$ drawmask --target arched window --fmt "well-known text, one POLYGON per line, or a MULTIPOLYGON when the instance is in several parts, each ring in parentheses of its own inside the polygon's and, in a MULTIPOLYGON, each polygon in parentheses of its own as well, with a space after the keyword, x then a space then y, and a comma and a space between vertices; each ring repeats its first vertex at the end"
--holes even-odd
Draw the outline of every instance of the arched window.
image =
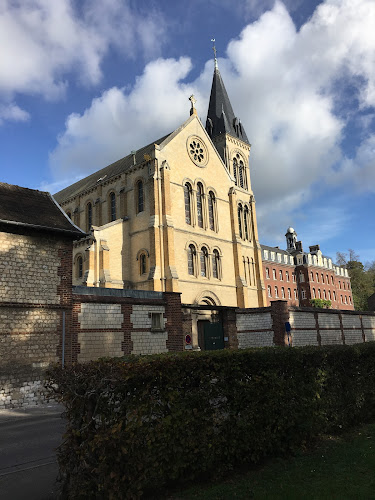
POLYGON ((331 292, 332 291, 328 290, 328 299, 331 300, 331 292))
POLYGON ((242 206, 240 203, 238 206, 238 216, 239 234, 240 238, 244 237, 243 236, 242 227, 242 215, 243 211, 242 206))
POLYGON ((239 160, 239 181, 240 187, 244 188, 244 165, 242 160, 239 160))
POLYGON ((249 214, 248 207, 245 206, 244 211, 244 235, 246 240, 249 240, 248 221, 248 216, 249 214))
POLYGON ((87 231, 89 231, 92 225, 92 206, 91 202, 89 202, 86 207, 87 219, 87 231))
POLYGON ((315 287, 314 289, 313 287, 312 292, 312 296, 314 300, 316 297, 315 287))
POLYGON ((272 294, 271 287, 269 284, 267 287, 268 293, 268 297, 272 297, 272 294))
POLYGON ((208 201, 209 223, 209 227, 211 230, 215 230, 215 202, 216 202, 214 193, 211 191, 209 192, 208 201))
POLYGON ((208 256, 208 252, 206 247, 202 247, 201 250, 200 260, 201 266, 201 276, 203 277, 207 277, 207 266, 208 256))
POLYGON ((288 299, 291 299, 291 290, 292 289, 288 288, 288 299))
POLYGON ((203 185, 200 183, 198 183, 197 188, 197 212, 198 226, 202 228, 203 228, 203 185))
POLYGON ((236 186, 238 182, 238 180, 237 182, 238 172, 238 163, 237 158, 234 158, 233 161, 233 173, 235 184, 236 186))
POLYGON ((81 256, 78 256, 76 263, 77 269, 77 278, 82 278, 83 276, 83 260, 81 256))
POLYGON ((143 183, 141 180, 137 182, 137 187, 136 191, 137 195, 137 213, 143 212, 144 210, 144 188, 143 183))
POLYGON ((321 296, 321 291, 322 290, 318 289, 318 297, 320 300, 321 296))
POLYGON ((143 252, 140 256, 139 261, 140 259, 140 275, 141 275, 145 274, 147 269, 146 266, 146 256, 143 252))
POLYGON ((254 260, 255 259, 251 258, 252 276, 253 274, 254 286, 256 283, 255 269, 255 265, 254 260))
POLYGON ((219 279, 220 267, 220 256, 218 250, 215 249, 213 252, 212 257, 212 274, 213 278, 219 279))
POLYGON ((281 289, 281 296, 283 300, 285 297, 285 291, 283 286, 281 289))
POLYGON ((109 196, 110 206, 110 221, 112 221, 116 220, 116 197, 114 192, 111 192, 109 196))
POLYGON ((266 279, 270 279, 269 268, 266 268, 266 279))
POLYGON ((245 281, 247 281, 247 277, 246 266, 246 261, 245 257, 243 257, 243 261, 244 273, 245 281))
MULTIPOLYGON (((251 285, 252 283, 252 277, 250 267, 250 260, 248 256, 247 258, 247 262, 249 277, 249 285, 251 285)), ((254 285, 255 283, 255 277, 253 273, 253 283, 254 285)))
POLYGON ((278 298, 278 288, 279 287, 275 286, 275 298, 278 298))
POLYGON ((195 275, 195 262, 196 250, 193 244, 190 244, 188 250, 188 274, 191 275, 195 275))
POLYGON ((185 221, 186 223, 191 225, 192 223, 191 205, 192 193, 192 189, 190 184, 186 183, 184 187, 184 194, 185 214, 185 221))

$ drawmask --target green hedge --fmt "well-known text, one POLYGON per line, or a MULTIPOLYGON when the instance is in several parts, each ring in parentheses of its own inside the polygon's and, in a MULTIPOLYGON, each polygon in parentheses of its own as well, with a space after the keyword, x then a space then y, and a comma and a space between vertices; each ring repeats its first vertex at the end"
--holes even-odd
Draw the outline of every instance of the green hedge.
POLYGON ((375 342, 361 345, 318 348, 274 348, 138 357, 97 361, 63 370, 57 367, 50 372, 50 386, 59 392, 61 400, 65 405, 68 424, 65 442, 58 451, 63 498, 139 498, 143 491, 153 491, 176 480, 195 478, 231 468, 241 462, 257 462, 265 456, 287 453, 296 449, 314 437, 326 432, 332 432, 375 419, 375 342))

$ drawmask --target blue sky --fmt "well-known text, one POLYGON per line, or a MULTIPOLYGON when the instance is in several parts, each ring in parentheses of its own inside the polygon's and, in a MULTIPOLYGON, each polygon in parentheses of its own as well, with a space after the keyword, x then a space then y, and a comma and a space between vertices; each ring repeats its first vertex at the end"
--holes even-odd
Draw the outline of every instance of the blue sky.
POLYGON ((243 123, 252 146, 250 161, 252 185, 256 201, 260 239, 263 244, 285 246, 284 234, 289 224, 295 228, 306 249, 310 245, 319 243, 324 254, 334 257, 336 252, 353 248, 364 262, 375 260, 375 4, 372 0, 290 0, 286 1, 250 0, 131 1, 121 0, 0 0, 0 181, 54 192, 177 128, 188 116, 190 103, 187 98, 194 92, 198 114, 205 123, 213 71, 211 38, 215 36, 220 69, 235 111, 243 123))

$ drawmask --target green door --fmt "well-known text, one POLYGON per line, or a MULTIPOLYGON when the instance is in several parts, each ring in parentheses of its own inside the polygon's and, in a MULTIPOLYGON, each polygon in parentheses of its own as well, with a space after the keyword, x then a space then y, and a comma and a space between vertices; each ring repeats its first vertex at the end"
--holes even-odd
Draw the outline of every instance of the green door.
POLYGON ((224 348, 224 344, 223 329, 221 323, 214 323, 204 322, 204 346, 205 350, 215 350, 224 348))

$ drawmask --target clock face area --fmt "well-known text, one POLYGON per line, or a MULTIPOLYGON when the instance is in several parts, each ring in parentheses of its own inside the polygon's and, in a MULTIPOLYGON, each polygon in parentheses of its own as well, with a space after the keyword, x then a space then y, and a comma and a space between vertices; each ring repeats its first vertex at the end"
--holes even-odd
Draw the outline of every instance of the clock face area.
POLYGON ((208 162, 208 151, 206 146, 203 140, 199 137, 194 135, 195 136, 190 136, 187 140, 187 151, 189 156, 193 163, 199 167, 205 167, 208 162))

